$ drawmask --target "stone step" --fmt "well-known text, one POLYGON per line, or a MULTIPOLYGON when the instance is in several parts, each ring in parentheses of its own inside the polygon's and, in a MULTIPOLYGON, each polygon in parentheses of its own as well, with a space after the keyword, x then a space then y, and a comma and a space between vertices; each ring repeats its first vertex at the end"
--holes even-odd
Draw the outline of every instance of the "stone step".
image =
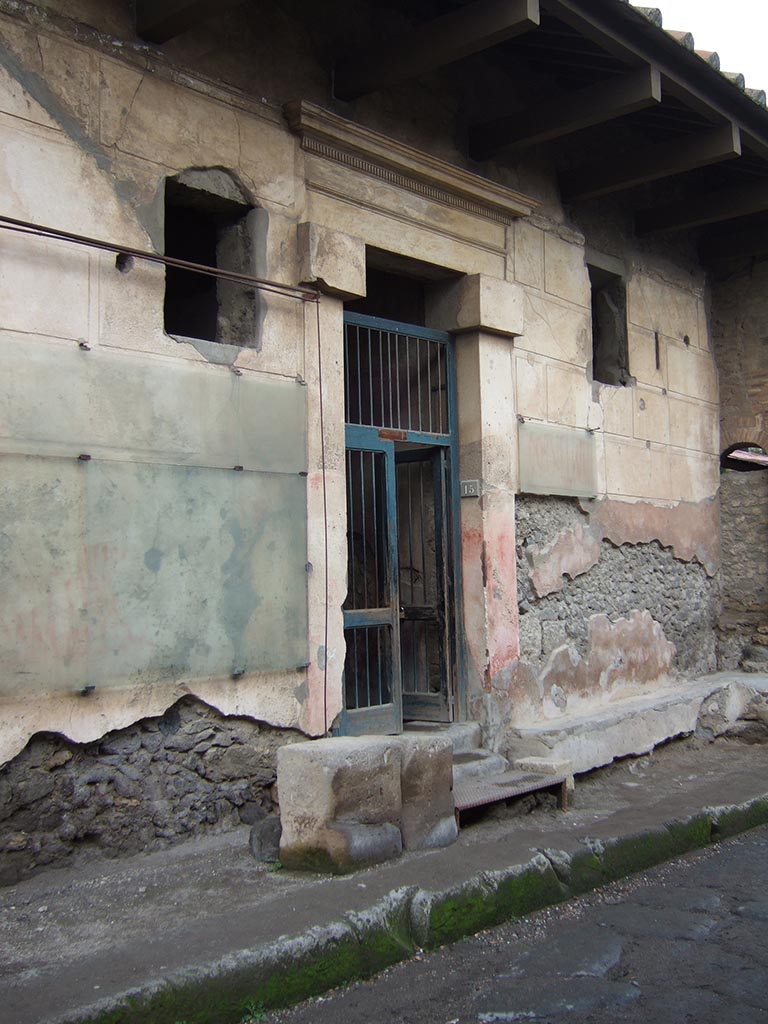
POLYGON ((727 732, 741 716, 756 695, 768 693, 768 676, 737 672, 723 672, 693 680, 675 684, 644 695, 623 699, 581 715, 572 714, 508 731, 509 745, 505 752, 512 763, 531 758, 545 762, 570 762, 574 773, 579 774, 607 764, 618 757, 646 755, 656 746, 674 737, 698 732, 710 738, 727 732))
POLYGON ((404 732, 417 732, 427 734, 431 733, 444 735, 451 739, 455 754, 464 753, 480 747, 482 742, 481 729, 478 723, 474 722, 446 723, 439 723, 420 721, 409 721, 404 724, 404 732))
POLYGON ((508 761, 500 755, 480 748, 454 754, 453 767, 453 777, 454 787, 469 781, 501 774, 509 769, 508 761))

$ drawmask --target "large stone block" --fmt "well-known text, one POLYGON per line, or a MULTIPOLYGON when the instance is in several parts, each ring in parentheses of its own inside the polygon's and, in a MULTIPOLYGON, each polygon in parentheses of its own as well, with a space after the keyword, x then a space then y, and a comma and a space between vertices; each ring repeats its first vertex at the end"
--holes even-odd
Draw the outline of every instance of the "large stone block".
POLYGON ((636 439, 666 444, 669 442, 669 402, 667 396, 649 389, 639 387, 634 390, 633 415, 634 435, 636 439))
POLYGON ((346 299, 364 297, 366 293, 365 245, 362 239, 313 223, 306 222, 298 225, 298 239, 301 279, 303 283, 316 285, 323 291, 346 299))
POLYGON ((718 382, 713 356, 692 347, 676 344, 669 344, 667 353, 668 365, 668 387, 670 391, 715 404, 718 400, 718 382))
POLYGON ((458 836, 454 812, 453 783, 453 744, 447 736, 429 736, 407 733, 392 739, 401 751, 401 779, 402 809, 400 826, 404 849, 409 850, 429 849, 450 845, 458 836))
POLYGON ((571 243, 551 234, 545 234, 545 287, 547 292, 582 306, 589 307, 591 291, 583 247, 571 243))
POLYGON ((509 336, 522 335, 524 328, 523 292, 518 284, 484 274, 465 275, 434 292, 428 311, 428 321, 433 327, 454 332, 464 332, 477 330, 509 336))
POLYGON ((531 354, 520 354, 515 360, 516 396, 517 402, 516 413, 528 419, 545 420, 547 415, 547 397, 546 380, 547 364, 534 358, 531 354))
POLYGON ((591 333, 589 316, 569 305, 535 292, 527 291, 524 300, 524 333, 515 343, 516 349, 528 351, 585 368, 591 355, 591 333))
POLYGON ((278 784, 283 831, 280 846, 281 861, 286 867, 340 873, 399 855, 402 845, 399 825, 401 818, 401 747, 390 739, 382 737, 324 739, 282 747, 278 754, 278 784))
POLYGON ((585 374, 582 370, 551 364, 547 366, 546 382, 547 406, 547 417, 549 422, 569 427, 586 428, 590 403, 590 388, 585 374))

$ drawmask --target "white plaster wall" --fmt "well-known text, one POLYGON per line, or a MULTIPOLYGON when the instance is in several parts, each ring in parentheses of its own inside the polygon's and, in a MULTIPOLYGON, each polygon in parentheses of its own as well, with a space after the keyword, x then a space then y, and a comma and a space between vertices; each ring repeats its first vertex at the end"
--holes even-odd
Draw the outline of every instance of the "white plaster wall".
MULTIPOLYGON (((255 114, 241 103, 206 95, 203 83, 186 87, 46 32, 37 33, 9 18, 0 22, 11 70, 0 69, 0 190, 6 215, 150 251, 160 241, 158 203, 166 177, 190 166, 225 166, 239 177, 264 212, 266 236, 253 273, 297 284, 296 225, 301 218, 303 193, 293 172, 296 144, 273 107, 255 114)), ((311 660, 308 670, 249 673, 242 677, 137 680, 117 688, 99 687, 87 698, 72 689, 56 692, 56 664, 51 663, 52 692, 19 692, 3 699, 0 763, 13 756, 34 732, 51 729, 83 742, 147 716, 159 714, 182 695, 192 693, 226 713, 248 715, 281 726, 322 733, 339 708, 343 649, 340 608, 345 587, 343 473, 341 416, 340 303, 321 312, 323 345, 338 334, 338 347, 329 346, 325 377, 330 596, 328 652, 324 651, 326 593, 322 571, 308 577, 311 660)), ((163 331, 164 269, 138 261, 127 275, 117 272, 112 254, 5 232, 0 235, 0 334, 30 347, 51 342, 62 346, 89 345, 92 354, 103 350, 199 368, 201 399, 213 370, 192 344, 180 344, 163 331)), ((309 418, 308 479, 310 520, 317 524, 321 467, 317 379, 317 324, 313 306, 291 298, 269 295, 258 348, 243 348, 236 367, 244 374, 271 380, 308 380, 309 418)), ((325 545, 314 526, 308 539, 309 560, 322 567, 325 545)), ((133 429, 128 421, 122 426, 128 445, 133 429)), ((110 395, 100 394, 100 404, 109 409, 110 395)))
POLYGON ((538 223, 518 222, 515 226, 512 276, 525 290, 525 335, 515 340, 514 389, 517 412, 527 420, 594 432, 599 495, 626 500, 649 500, 662 503, 698 502, 714 495, 719 485, 719 449, 717 377, 708 334, 703 277, 697 282, 670 282, 662 275, 663 268, 629 266, 627 285, 630 372, 636 382, 626 388, 593 383, 590 374, 591 348, 590 288, 583 240, 577 233, 539 218, 538 223), (656 334, 659 340, 659 367, 656 363, 656 334))

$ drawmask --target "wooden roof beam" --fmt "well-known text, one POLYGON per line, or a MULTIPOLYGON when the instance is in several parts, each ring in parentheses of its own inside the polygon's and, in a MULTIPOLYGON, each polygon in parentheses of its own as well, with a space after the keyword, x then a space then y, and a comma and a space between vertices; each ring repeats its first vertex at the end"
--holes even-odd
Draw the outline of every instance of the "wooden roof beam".
POLYGON ((469 151, 473 158, 480 160, 487 159, 500 153, 510 155, 528 148, 660 103, 662 98, 661 79, 655 67, 647 66, 642 69, 625 75, 608 78, 588 87, 569 94, 562 94, 537 106, 471 127, 469 134, 469 151))
POLYGON ((346 56, 337 62, 334 71, 334 94, 340 99, 349 100, 411 79, 536 28, 540 23, 539 0, 477 0, 470 4, 422 25, 415 26, 401 35, 346 56))
POLYGON ((136 32, 142 38, 158 44, 162 44, 186 31, 199 23, 220 13, 226 8, 234 6, 243 0, 136 0, 136 32))
POLYGON ((768 211, 768 178, 755 182, 685 199, 658 207, 637 211, 635 217, 636 233, 641 236, 660 231, 678 231, 726 221, 762 212, 768 211))
POLYGON ((610 3, 606 0, 546 0, 546 10, 611 54, 626 62, 643 60, 660 68, 665 93, 674 96, 709 120, 731 120, 741 128, 743 144, 763 159, 768 159, 768 143, 765 130, 765 110, 753 101, 748 103, 744 94, 729 86, 713 67, 703 68, 701 59, 652 25, 630 5, 610 3), (707 71, 715 90, 704 87, 702 70, 707 71), (685 68, 687 63, 691 72, 695 64, 695 74, 691 75, 685 68))
POLYGON ((739 130, 732 123, 660 144, 650 145, 625 153, 614 159, 607 158, 584 166, 562 177, 561 192, 564 202, 572 203, 597 198, 699 168, 739 157, 741 153, 741 139, 739 130))
POLYGON ((732 230, 725 233, 710 234, 701 239, 698 247, 700 257, 705 264, 741 256, 746 257, 763 256, 768 255, 768 224, 762 223, 755 225, 747 224, 736 230, 732 230))

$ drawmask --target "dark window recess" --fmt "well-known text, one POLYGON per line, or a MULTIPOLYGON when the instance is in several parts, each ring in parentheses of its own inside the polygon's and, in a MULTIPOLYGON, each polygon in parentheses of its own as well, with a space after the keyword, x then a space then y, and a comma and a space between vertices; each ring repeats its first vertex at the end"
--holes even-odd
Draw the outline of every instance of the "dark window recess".
MULTIPOLYGON (((165 192, 165 255, 214 268, 231 270, 240 273, 252 273, 252 245, 246 219, 252 207, 194 187, 189 187, 169 178, 165 192)), ((243 346, 256 346, 256 290, 210 276, 169 266, 166 270, 164 321, 166 332, 173 335, 243 346)))
POLYGON ((588 269, 591 283, 593 379, 609 385, 626 385, 630 379, 629 373, 626 292, 625 282, 622 277, 601 268, 589 265, 588 269))
POLYGON ((374 316, 419 326, 425 326, 425 284, 419 280, 394 274, 368 266, 366 273, 366 286, 367 294, 365 298, 349 302, 344 306, 347 311, 370 316, 374 316))

